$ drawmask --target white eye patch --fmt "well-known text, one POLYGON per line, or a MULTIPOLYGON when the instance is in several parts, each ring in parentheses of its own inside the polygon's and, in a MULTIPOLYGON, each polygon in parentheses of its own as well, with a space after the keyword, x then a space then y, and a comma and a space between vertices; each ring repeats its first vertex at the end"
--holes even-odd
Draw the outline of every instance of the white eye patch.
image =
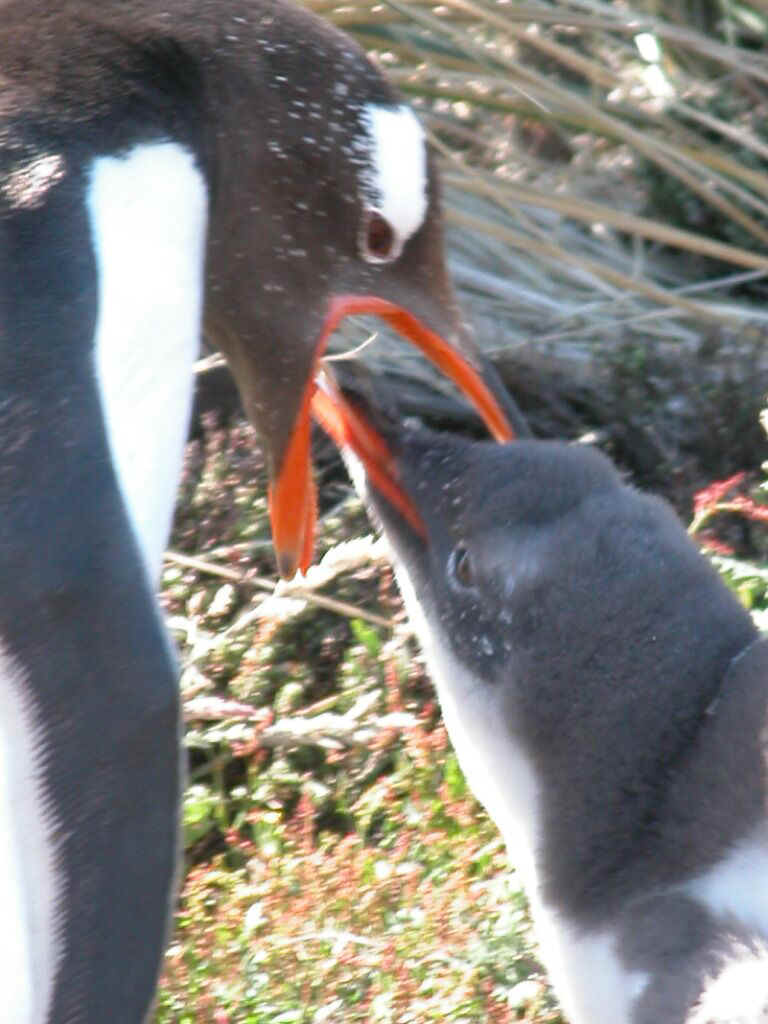
POLYGON ((389 255, 390 259, 397 256, 405 243, 422 225, 428 208, 427 187, 427 152, 424 131, 413 111, 406 105, 393 108, 369 104, 363 110, 363 123, 368 136, 370 161, 368 172, 363 175, 363 199, 365 207, 378 213, 389 223, 395 235, 394 246, 389 255))

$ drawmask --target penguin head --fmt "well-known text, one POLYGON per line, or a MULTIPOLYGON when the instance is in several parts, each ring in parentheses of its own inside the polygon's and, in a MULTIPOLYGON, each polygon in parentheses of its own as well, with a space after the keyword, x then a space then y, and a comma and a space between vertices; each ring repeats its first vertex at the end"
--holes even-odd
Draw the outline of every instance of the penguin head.
MULTIPOLYGON (((439 697, 444 720, 470 785, 525 862, 534 861, 548 901, 576 915, 605 914, 643 874, 644 854, 656 844, 659 807, 671 781, 694 751, 734 659, 752 643, 757 632, 748 615, 693 544, 670 507, 627 486, 609 460, 590 447, 524 440, 501 446, 438 434, 354 407, 347 414, 341 406, 348 433, 338 439, 356 454, 365 474, 360 488, 391 547, 398 583, 439 697), (370 438, 356 416, 373 425, 381 444, 370 438)), ((668 877, 679 877, 679 827, 671 818, 668 877)))
POLYGON ((359 430, 346 440, 365 466, 363 492, 392 549, 400 589, 430 665, 430 652, 448 651, 473 685, 494 691, 530 742, 546 743, 569 723, 575 735, 624 734, 639 715, 653 721, 648 728, 663 728, 670 718, 692 720, 701 714, 731 659, 755 634, 750 619, 688 537, 673 511, 662 501, 628 487, 606 456, 589 447, 544 441, 518 441, 504 446, 439 434, 412 424, 397 426, 391 413, 373 418, 388 456, 376 453, 371 441, 358 446, 359 430))
POLYGON ((491 366, 478 353, 456 301, 444 259, 440 188, 434 159, 420 121, 366 56, 348 37, 303 11, 286 4, 261 19, 255 55, 242 73, 242 55, 236 48, 215 58, 206 102, 212 107, 210 124, 237 123, 238 131, 208 140, 206 146, 213 189, 208 299, 209 332, 228 357, 249 414, 265 442, 272 482, 271 503, 274 538, 284 576, 307 564, 306 547, 311 542, 308 409, 316 367, 332 332, 347 315, 372 315, 381 318, 447 372, 476 405, 496 438, 511 438, 511 403, 491 366))
POLYGON ((309 408, 318 362, 332 333, 346 315, 380 316, 452 378, 478 408, 496 438, 511 438, 515 411, 493 368, 479 355, 457 305, 444 261, 438 177, 425 133, 416 116, 352 39, 291 0, 229 0, 225 3, 156 2, 111 0, 100 5, 25 3, 15 0, 4 5, 0 37, 2 134, 26 138, 37 156, 57 155, 85 169, 94 157, 123 154, 144 143, 173 141, 189 151, 203 175, 207 191, 207 245, 205 257, 205 334, 228 358, 247 412, 263 439, 271 479, 270 508, 279 567, 286 577, 309 564, 313 540, 314 494, 309 457, 309 408))
POLYGON ((597 452, 556 443, 519 441, 504 447, 438 433, 407 423, 393 441, 399 485, 410 498, 424 526, 420 531, 374 486, 366 485, 367 499, 393 550, 404 591, 411 591, 431 629, 436 631, 472 673, 488 682, 509 680, 510 663, 537 644, 548 645, 546 631, 571 618, 580 587, 590 587, 594 571, 596 539, 584 518, 586 509, 616 502, 623 484, 610 462, 597 452))

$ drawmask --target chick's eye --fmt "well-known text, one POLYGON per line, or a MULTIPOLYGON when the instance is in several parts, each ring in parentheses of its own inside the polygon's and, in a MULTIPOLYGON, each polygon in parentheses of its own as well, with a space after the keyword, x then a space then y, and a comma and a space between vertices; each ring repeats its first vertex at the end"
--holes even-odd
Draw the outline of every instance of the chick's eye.
POLYGON ((450 571, 456 583, 461 587, 468 588, 473 586, 475 581, 475 571, 472 558, 466 546, 460 543, 453 551, 450 557, 450 571))
POLYGON ((395 258, 398 254, 397 240, 392 226, 381 213, 376 210, 371 210, 367 212, 364 222, 361 243, 361 254, 368 263, 387 262, 395 258))

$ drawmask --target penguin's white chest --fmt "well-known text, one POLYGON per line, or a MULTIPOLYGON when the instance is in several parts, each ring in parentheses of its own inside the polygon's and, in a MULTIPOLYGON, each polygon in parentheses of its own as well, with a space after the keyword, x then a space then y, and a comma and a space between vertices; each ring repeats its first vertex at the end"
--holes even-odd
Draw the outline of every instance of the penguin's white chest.
POLYGON ((531 899, 531 907, 544 964, 570 1024, 631 1024, 633 1007, 649 982, 649 977, 645 972, 627 970, 618 953, 616 937, 610 929, 598 932, 587 932, 577 929, 556 912, 531 899))
POLYGON ((537 865, 539 788, 533 768, 505 726, 502 712, 485 686, 481 688, 449 654, 447 644, 438 651, 432 648, 426 657, 438 688, 444 720, 458 757, 471 788, 496 823, 505 840, 510 860, 521 875, 529 900, 543 960, 570 1024, 629 1024, 633 1005, 647 982, 647 975, 630 971, 621 963, 612 932, 590 933, 576 929, 562 916, 541 901, 537 865))
POLYGON ((749 929, 754 931, 768 941, 768 826, 761 825, 755 832, 736 845, 718 864, 690 881, 684 887, 685 893, 700 902, 718 917, 734 919, 749 929))
POLYGON ((527 887, 536 887, 534 859, 538 828, 538 785, 530 762, 520 745, 515 743, 506 721, 500 693, 477 679, 452 655, 450 643, 426 616, 405 568, 395 559, 397 581, 411 622, 419 638, 432 679, 437 689, 444 721, 462 769, 473 792, 499 828, 527 887))
POLYGON ((190 152, 174 142, 139 145, 125 156, 97 158, 92 167, 88 203, 99 281, 99 308, 94 350, 95 372, 101 397, 106 428, 119 485, 143 555, 151 585, 156 584, 170 527, 188 426, 193 388, 193 365, 199 349, 203 298, 204 253, 207 219, 207 188, 190 152))
POLYGON ((516 742, 502 704, 502 694, 472 675, 452 654, 449 642, 438 634, 426 618, 404 568, 398 567, 397 578, 409 615, 423 647, 430 673, 437 687, 444 721, 468 784, 503 834, 510 860, 521 875, 531 907, 544 962, 570 1024, 629 1024, 634 1003, 649 980, 645 974, 627 970, 617 952, 615 936, 608 930, 593 934, 576 928, 558 912, 545 905, 541 899, 537 865, 540 836, 540 788, 533 766, 521 745, 516 742))

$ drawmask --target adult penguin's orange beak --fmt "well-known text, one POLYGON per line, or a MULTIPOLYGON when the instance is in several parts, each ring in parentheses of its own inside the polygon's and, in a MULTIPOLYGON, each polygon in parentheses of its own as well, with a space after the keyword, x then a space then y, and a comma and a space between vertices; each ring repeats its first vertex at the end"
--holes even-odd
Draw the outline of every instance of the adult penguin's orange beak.
MULTIPOLYGON (((281 460, 269 489, 269 503, 274 545, 281 575, 289 579, 297 570, 306 571, 311 561, 316 517, 316 494, 312 474, 310 452, 310 415, 313 410, 326 428, 334 417, 333 408, 341 408, 339 395, 317 394, 316 375, 329 338, 344 317, 350 315, 374 315, 383 320, 414 345, 453 381, 474 406, 495 439, 502 442, 511 440, 516 436, 504 406, 503 389, 492 371, 462 339, 452 343, 443 335, 408 310, 388 300, 372 295, 337 295, 330 301, 315 349, 314 363, 305 385, 302 400, 281 460)), ((351 413, 347 406, 345 414, 329 432, 339 444, 349 435, 351 413)), ((374 447, 366 464, 376 474, 375 441, 363 431, 354 441, 365 449, 365 436, 374 447)))

